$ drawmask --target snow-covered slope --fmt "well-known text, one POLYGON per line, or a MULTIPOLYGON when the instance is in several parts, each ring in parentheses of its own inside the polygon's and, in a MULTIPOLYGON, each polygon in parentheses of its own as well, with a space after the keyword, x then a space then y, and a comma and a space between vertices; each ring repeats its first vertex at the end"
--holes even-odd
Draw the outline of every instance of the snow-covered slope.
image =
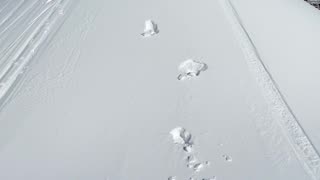
MULTIPOLYGON (((50 40, 43 43, 16 84, 6 95, 5 103, 1 110, 0 119, 0 179, 11 180, 39 179, 66 180, 101 180, 182 179, 195 179, 280 180, 286 179, 295 180, 319 178, 316 173, 310 171, 290 140, 287 132, 273 108, 256 76, 238 39, 223 7, 219 1, 146 0, 90 1, 81 0, 73 4, 71 13, 63 17, 64 23, 50 40), (143 37, 144 24, 149 18, 158 25, 159 32, 155 31, 150 37, 143 37), (186 77, 178 80, 181 74, 186 77), (179 65, 189 59, 186 64, 179 65)), ((317 55, 315 51, 317 44, 315 35, 319 12, 303 1, 273 0, 263 6, 257 2, 247 0, 231 1, 262 61, 287 102, 311 143, 315 143, 313 148, 317 149, 317 111, 316 75, 317 55), (304 96, 314 97, 309 102, 304 96)), ((6 37, 15 38, 10 33, 6 37)))

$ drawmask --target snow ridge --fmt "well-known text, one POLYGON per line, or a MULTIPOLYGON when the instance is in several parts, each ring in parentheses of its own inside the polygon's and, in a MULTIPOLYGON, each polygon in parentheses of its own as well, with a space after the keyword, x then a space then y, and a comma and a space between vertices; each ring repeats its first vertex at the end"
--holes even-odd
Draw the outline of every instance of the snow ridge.
POLYGON ((266 68, 261 59, 256 48, 253 43, 245 29, 243 25, 237 12, 230 1, 231 0, 219 0, 222 7, 227 18, 231 25, 236 38, 237 39, 247 61, 249 68, 252 72, 257 82, 260 87, 266 101, 271 110, 271 113, 278 123, 289 142, 292 148, 300 162, 303 166, 306 171, 313 179, 318 180, 320 179, 320 161, 319 154, 306 134, 284 98, 274 80, 271 75, 266 68))

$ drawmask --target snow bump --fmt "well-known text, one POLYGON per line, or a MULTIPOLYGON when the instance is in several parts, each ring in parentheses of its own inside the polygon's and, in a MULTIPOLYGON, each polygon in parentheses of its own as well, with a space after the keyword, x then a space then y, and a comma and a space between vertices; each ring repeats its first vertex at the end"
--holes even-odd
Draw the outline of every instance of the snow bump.
POLYGON ((186 146, 191 144, 191 135, 192 137, 191 133, 188 132, 185 128, 181 127, 177 127, 173 129, 170 132, 170 133, 172 137, 173 142, 176 144, 178 144, 186 146))
POLYGON ((150 37, 159 33, 158 25, 153 21, 151 20, 146 20, 145 23, 145 25, 143 33, 140 34, 144 37, 150 37))
POLYGON ((207 64, 206 64, 202 62, 190 59, 187 60, 183 62, 179 65, 178 69, 180 73, 178 77, 178 80, 181 80, 190 79, 194 77, 199 76, 202 71, 206 71, 208 67, 207 64))

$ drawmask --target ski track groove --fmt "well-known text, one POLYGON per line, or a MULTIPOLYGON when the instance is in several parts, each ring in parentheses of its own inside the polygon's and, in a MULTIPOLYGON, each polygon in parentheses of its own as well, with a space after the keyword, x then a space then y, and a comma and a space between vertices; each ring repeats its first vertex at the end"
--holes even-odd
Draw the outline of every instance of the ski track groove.
POLYGON ((10 4, 10 0, 6 0, 8 1, 4 2, 5 4, 1 7, 0 12, 0 13, 3 12, 4 9, 10 4))
POLYGON ((234 34, 242 50, 247 61, 248 66, 255 78, 270 109, 274 119, 276 120, 289 142, 298 159, 310 177, 315 180, 320 180, 320 161, 319 154, 298 121, 293 112, 290 108, 284 97, 281 93, 276 83, 269 72, 266 68, 261 59, 255 46, 248 33, 244 27, 236 10, 233 6, 230 0, 219 0, 226 16, 232 28, 234 34))
MULTIPOLYGON (((29 32, 29 29, 32 33, 32 27, 39 18, 41 14, 37 14, 37 11, 41 10, 42 7, 35 7, 35 8, 31 10, 34 10, 30 12, 33 12, 27 15, 29 16, 25 18, 23 24, 19 24, 19 26, 27 26, 22 29, 24 29, 20 34, 19 32, 19 36, 14 39, 12 43, 9 39, 8 41, 9 44, 7 48, 3 49, 0 54, 5 54, 1 56, 0 59, 3 59, 7 54, 8 56, 9 52, 14 51, 14 48, 12 47, 17 47, 18 41, 22 41, 22 39, 27 37, 29 37, 25 34, 29 32), (36 16, 37 15, 37 17, 33 17, 36 16)), ((1 42, 2 40, 2 38, 0 42, 2 43, 2 44, 6 42, 1 42)), ((48 10, 48 7, 44 9, 47 10, 48 10)), ((42 14, 43 12, 44 14, 44 10, 42 10, 42 14)), ((0 62, 0 63, 4 63, 2 62, 0 62)))
POLYGON ((47 8, 41 12, 37 17, 35 17, 33 21, 30 25, 31 28, 33 25, 37 25, 31 31, 30 35, 22 36, 20 37, 22 38, 26 38, 25 40, 15 44, 14 45, 12 49, 9 49, 8 53, 4 53, 8 56, 5 56, 4 61, 0 60, 1 64, 2 63, 0 67, 0 80, 1 82, 1 78, 6 74, 9 69, 14 63, 18 58, 20 55, 28 45, 28 44, 32 43, 35 36, 37 32, 42 27, 43 23, 40 23, 46 20, 46 17, 41 16, 48 10, 47 8), (41 22, 38 24, 35 23, 39 20, 41 22))
MULTIPOLYGON (((24 9, 23 10, 21 13, 19 13, 18 17, 16 17, 11 21, 6 21, 10 23, 7 25, 2 25, 1 27, 0 36, 4 35, 2 34, 4 33, 10 28, 14 25, 18 23, 15 23, 18 21, 26 15, 27 12, 28 14, 30 10, 31 11, 35 8, 33 8, 37 3, 37 1, 34 2, 29 5, 29 6, 24 9), (1 28, 4 27, 3 29, 1 28)), ((23 6, 22 8, 24 8, 23 6)))
POLYGON ((0 27, 2 27, 4 23, 8 21, 11 17, 12 16, 13 16, 16 11, 22 6, 25 1, 26 0, 21 0, 23 1, 19 1, 21 2, 16 6, 5 16, 4 15, 4 19, 0 22, 0 27))
MULTIPOLYGON (((10 30, 10 31, 6 33, 6 32, 2 35, 0 37, 0 43, 4 45, 4 48, 1 49, 1 55, 0 59, 8 55, 9 53, 10 52, 15 50, 11 47, 17 47, 18 43, 18 41, 21 41, 22 39, 27 37, 26 33, 30 31, 30 32, 34 31, 32 30, 32 26, 35 24, 34 22, 39 19, 38 18, 33 16, 36 16, 38 13, 43 7, 38 6, 38 7, 33 8, 31 12, 26 16, 16 23, 16 26, 13 26, 10 30), (12 35, 12 34, 16 34, 17 35, 12 35)), ((2 62, 0 62, 0 63, 4 63, 2 62)))
POLYGON ((14 42, 9 42, 9 47, 4 49, 1 54, 3 54, 0 58, 0 103, 4 104, 6 100, 4 97, 10 97, 7 94, 9 89, 13 86, 17 79, 24 71, 29 62, 32 60, 38 49, 40 49, 45 41, 58 27, 66 17, 66 13, 60 14, 61 11, 65 12, 71 8, 72 2, 74 0, 59 0, 49 3, 45 3, 45 1, 35 1, 35 3, 27 3, 24 7, 23 5, 25 1, 23 0, 16 9, 12 10, 6 18, 1 22, 0 26, 1 34, 8 29, 8 24, 14 28, 19 21, 25 21, 26 28, 21 32, 12 40, 14 42), (22 13, 13 13, 15 12, 19 12, 20 9, 22 13))

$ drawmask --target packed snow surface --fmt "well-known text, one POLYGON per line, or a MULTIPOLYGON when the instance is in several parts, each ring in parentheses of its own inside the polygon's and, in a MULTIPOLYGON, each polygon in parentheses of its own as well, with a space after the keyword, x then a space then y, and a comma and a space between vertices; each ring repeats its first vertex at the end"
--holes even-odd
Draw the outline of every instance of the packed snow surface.
POLYGON ((319 11, 301 0, 270 0, 261 7, 261 2, 250 0, 195 1, 191 0, 134 0, 105 1, 101 0, 2 0, 0 4, 0 98, 1 105, 0 122, 0 180, 36 180, 51 179, 68 180, 72 179, 83 180, 93 179, 120 180, 166 179, 177 180, 257 180, 320 180, 319 171, 320 126, 318 109, 320 86, 316 78, 320 77, 318 49, 320 40, 319 11))

